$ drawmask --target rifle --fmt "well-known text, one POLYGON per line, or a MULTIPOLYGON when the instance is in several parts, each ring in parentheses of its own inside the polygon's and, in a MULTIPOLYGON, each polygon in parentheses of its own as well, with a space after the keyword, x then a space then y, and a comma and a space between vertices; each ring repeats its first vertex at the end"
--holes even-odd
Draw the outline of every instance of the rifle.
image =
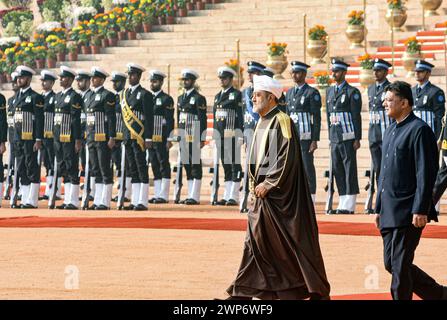
MULTIPOLYGON (((176 204, 180 203, 181 194, 182 186, 183 186, 182 179, 182 169, 181 153, 180 144, 179 142, 178 157, 177 165, 178 166, 174 167, 174 172, 176 173, 176 177, 174 181, 175 186, 174 189, 174 201, 176 204)), ((174 141, 180 142, 181 138, 178 136, 174 138, 171 140, 174 141)))
POLYGON ((10 200, 11 195, 11 191, 13 187, 13 183, 14 171, 13 162, 14 156, 12 152, 12 150, 10 150, 9 158, 7 166, 7 178, 6 178, 4 191, 3 198, 6 200, 10 200))
POLYGON ((119 189, 117 205, 118 210, 123 210, 125 201, 126 183, 126 173, 127 175, 126 168, 126 154, 125 145, 123 141, 121 144, 121 162, 120 166, 121 174, 119 182, 119 189))
POLYGON ((10 202, 11 208, 18 208, 17 201, 18 201, 19 191, 20 186, 18 181, 19 177, 18 174, 19 176, 17 165, 17 157, 15 157, 14 162, 14 170, 13 189, 13 194, 11 197, 10 202))
POLYGON ((210 184, 212 187, 211 200, 211 204, 213 205, 217 205, 218 200, 219 180, 219 152, 217 144, 215 144, 214 157, 214 164, 212 168, 211 167, 209 172, 213 174, 213 178, 210 184))
POLYGON ((84 176, 84 187, 82 199, 81 208, 83 210, 88 210, 89 206, 90 198, 91 187, 90 183, 90 179, 89 158, 89 153, 87 143, 85 146, 85 154, 86 160, 84 176))
POLYGON ((332 166, 332 157, 330 154, 329 159, 329 170, 325 172, 325 177, 328 178, 327 184, 325 188, 325 190, 327 193, 327 199, 325 209, 325 213, 329 214, 333 213, 333 205, 334 185, 334 178, 332 166))
POLYGON ((365 213, 370 214, 374 213, 374 211, 372 207, 374 194, 375 192, 375 171, 373 167, 373 165, 371 165, 371 169, 366 171, 365 174, 366 177, 369 177, 369 181, 366 187, 365 188, 366 191, 368 191, 367 198, 365 204, 365 213))
POLYGON ((54 169, 52 185, 50 187, 50 192, 49 201, 48 203, 49 209, 53 209, 55 208, 56 200, 58 189, 58 181, 60 173, 59 172, 58 168, 58 164, 56 156, 54 158, 54 169))
POLYGON ((247 144, 246 151, 247 149, 244 169, 244 173, 242 189, 243 193, 243 199, 240 204, 240 213, 247 213, 248 209, 247 205, 249 193, 249 172, 248 174, 249 168, 249 156, 248 149, 249 151, 249 147, 247 144))

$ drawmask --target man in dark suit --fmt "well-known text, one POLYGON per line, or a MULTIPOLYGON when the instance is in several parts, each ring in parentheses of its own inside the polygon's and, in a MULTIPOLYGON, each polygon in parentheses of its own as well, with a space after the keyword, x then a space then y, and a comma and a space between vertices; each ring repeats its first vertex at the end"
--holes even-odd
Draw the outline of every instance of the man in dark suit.
POLYGON ((182 72, 182 78, 184 93, 178 97, 178 105, 177 116, 181 139, 180 143, 180 147, 182 158, 182 164, 184 165, 187 176, 189 194, 187 199, 180 203, 190 205, 198 205, 200 202, 200 194, 202 179, 202 171, 201 150, 205 144, 206 139, 207 121, 207 105, 206 98, 197 91, 195 87, 195 83, 199 76, 195 71, 185 68, 182 72))
POLYGON ((15 206, 15 208, 32 209, 37 208, 40 185, 40 167, 37 160, 38 150, 42 148, 42 143, 44 127, 44 100, 42 96, 34 91, 31 87, 32 78, 35 73, 31 68, 24 66, 20 66, 16 68, 17 75, 17 82, 20 89, 18 93, 13 106, 14 122, 14 129, 13 136, 15 157, 17 158, 17 169, 20 179, 22 194, 21 206, 15 206))
POLYGON ((434 132, 437 139, 439 138, 441 132, 442 122, 441 122, 445 112, 445 96, 442 89, 432 84, 429 80, 433 66, 435 65, 423 60, 417 60, 415 64, 415 69, 417 85, 412 88, 412 91, 414 103, 413 110, 414 114, 426 122, 434 132))
POLYGON ((330 211, 326 214, 338 213, 336 214, 355 214, 356 197, 359 192, 357 169, 357 151, 360 147, 360 141, 362 136, 361 115, 362 100, 360 91, 356 88, 352 87, 345 79, 348 68, 350 65, 340 60, 332 59, 332 69, 333 77, 336 83, 327 89, 326 100, 327 119, 328 123, 332 167, 339 195, 339 204, 336 212, 330 211))
POLYGON ((411 300, 414 292, 423 299, 447 299, 447 288, 440 285, 426 273, 413 264, 414 254, 420 240, 423 228, 430 220, 438 221, 432 198, 432 192, 438 168, 438 153, 435 135, 429 126, 412 112, 413 98, 410 85, 400 80, 387 87, 384 105, 388 116, 396 120, 385 132, 383 143, 382 167, 376 203, 376 225, 380 230, 383 240, 385 269, 392 274, 391 293, 394 300, 411 300))
POLYGON ((321 117, 321 97, 319 91, 306 83, 307 70, 311 66, 299 61, 293 61, 291 64, 292 69, 291 71, 292 77, 296 85, 289 89, 286 94, 287 112, 294 124, 299 134, 299 138, 301 149, 301 154, 303 161, 304 167, 308 180, 313 201, 315 202, 316 188, 316 172, 314 162, 314 152, 318 147, 318 142, 320 139, 321 117))

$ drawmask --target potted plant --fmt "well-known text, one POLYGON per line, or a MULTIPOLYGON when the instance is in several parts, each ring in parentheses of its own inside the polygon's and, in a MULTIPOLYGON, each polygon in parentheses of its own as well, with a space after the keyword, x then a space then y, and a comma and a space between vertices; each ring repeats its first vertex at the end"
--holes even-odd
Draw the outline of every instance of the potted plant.
POLYGON ((402 56, 402 60, 403 64, 404 67, 407 72, 407 77, 414 77, 414 73, 413 68, 414 70, 415 63, 417 60, 422 59, 421 49, 421 45, 415 36, 408 38, 404 43, 406 49, 402 56))
POLYGON ((441 6, 442 3, 442 0, 420 0, 421 4, 423 7, 425 11, 425 16, 427 17, 440 15, 435 11, 441 6))
POLYGON ((145 13, 143 17, 142 24, 143 28, 143 32, 145 33, 149 33, 151 30, 152 29, 153 17, 151 13, 145 13))
MULTIPOLYGON (((332 80, 331 76, 328 71, 315 71, 313 74, 314 80, 315 78, 315 83, 321 96, 322 101, 326 101, 326 92, 328 87, 332 84, 332 80)), ((322 108, 323 111, 327 110, 326 109, 326 105, 327 104, 323 103, 322 108)))
POLYGON ((117 33, 114 29, 110 29, 107 31, 107 35, 108 45, 111 47, 116 47, 118 42, 117 33))
POLYGON ((186 7, 187 1, 185 0, 178 0, 176 6, 177 4, 177 13, 179 17, 187 17, 187 15, 188 11, 186 7))
POLYGON ((407 0, 387 0, 388 6, 387 12, 385 17, 387 22, 389 26, 393 28, 395 32, 403 31, 402 27, 405 23, 407 19, 407 12, 406 14, 407 9, 404 6, 404 2, 407 0))
POLYGON ((7 81, 6 75, 7 67, 7 61, 5 56, 4 58, 0 59, 0 83, 6 83, 7 81))
POLYGON ((205 10, 205 3, 207 2, 201 1, 197 1, 196 4, 196 10, 205 10))
POLYGON ((35 58, 36 68, 39 69, 44 69, 45 67, 45 60, 47 56, 47 48, 44 46, 37 46, 33 48, 33 53, 35 58))
POLYGON ((187 11, 191 11, 195 9, 194 4, 194 0, 187 0, 186 3, 186 9, 187 11))
POLYGON ((275 71, 274 79, 284 79, 281 75, 287 67, 288 62, 287 61, 286 53, 287 43, 279 43, 273 42, 267 44, 268 48, 268 58, 266 64, 270 68, 275 71))
POLYGON ((68 61, 77 61, 78 57, 78 46, 75 42, 71 41, 72 42, 69 42, 67 46, 68 54, 68 61))
POLYGON ((166 18, 166 24, 175 24, 175 9, 173 4, 172 1, 168 0, 168 1, 165 8, 165 13, 164 11, 166 18))
POLYGON ((348 18, 349 18, 348 22, 348 26, 346 30, 346 35, 351 44, 350 48, 352 49, 359 48, 363 47, 362 41, 363 42, 365 38, 366 30, 364 22, 364 11, 356 11, 354 10, 349 13, 348 18))
POLYGON ((54 43, 54 45, 56 52, 56 57, 58 62, 62 62, 65 61, 66 47, 66 41, 60 39, 54 43))
POLYGON ((309 30, 308 33, 309 38, 307 46, 307 52, 313 59, 311 63, 313 65, 322 63, 326 63, 321 59, 327 54, 327 33, 324 26, 320 25, 317 25, 309 30))
POLYGON ((92 54, 99 54, 100 52, 100 48, 101 40, 99 36, 97 35, 93 36, 92 36, 91 40, 91 44, 90 46, 92 54))
POLYGON ((360 79, 360 83, 365 89, 369 86, 375 82, 375 79, 373 71, 374 61, 371 55, 367 54, 365 54, 357 58, 360 63, 361 68, 359 77, 360 79))
POLYGON ((117 34, 119 42, 127 39, 127 33, 126 29, 127 23, 127 18, 124 16, 117 18, 117 23, 119 30, 117 34))
POLYGON ((231 59, 227 62, 225 62, 225 65, 229 67, 235 71, 237 75, 239 68, 239 75, 233 78, 233 86, 238 89, 242 87, 244 82, 243 76, 244 68, 239 64, 239 60, 235 59, 231 59))
POLYGON ((143 31, 142 23, 143 25, 143 20, 145 15, 144 12, 138 9, 136 10, 134 10, 132 14, 132 19, 133 23, 135 26, 135 30, 138 34, 139 33, 143 31))
POLYGON ((47 52, 47 58, 46 60, 47 64, 47 68, 52 69, 56 68, 56 52, 54 48, 50 47, 47 52))

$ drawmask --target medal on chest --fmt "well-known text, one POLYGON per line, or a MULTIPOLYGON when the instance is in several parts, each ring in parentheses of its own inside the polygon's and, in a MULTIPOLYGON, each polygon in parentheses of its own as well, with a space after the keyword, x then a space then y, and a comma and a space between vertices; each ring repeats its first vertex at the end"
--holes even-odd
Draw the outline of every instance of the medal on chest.
POLYGON ((344 103, 346 99, 346 95, 344 93, 341 98, 341 103, 344 103))
POLYGON ((138 92, 137 97, 136 99, 139 100, 141 99, 141 92, 138 92))
POLYGON ((301 105, 303 105, 305 101, 305 97, 303 96, 302 95, 300 102, 301 105))
POLYGON ((428 96, 426 94, 423 99, 423 104, 425 105, 426 104, 428 100, 428 96))
POLYGON ((25 103, 30 103, 31 101, 31 96, 27 96, 25 100, 25 103))
POLYGON ((49 101, 50 104, 54 103, 53 102, 53 97, 51 97, 49 101))
POLYGON ((157 106, 161 106, 162 104, 161 98, 157 98, 156 100, 156 104, 157 106))
POLYGON ((193 97, 191 98, 189 103, 193 105, 195 104, 195 98, 193 97))
POLYGON ((229 100, 234 100, 235 98, 234 93, 230 93, 229 98, 229 100))
POLYGON ((64 103, 69 103, 70 101, 70 96, 66 96, 64 100, 64 103))
POLYGON ((100 94, 96 94, 95 97, 95 101, 100 101, 101 99, 101 98, 100 94))

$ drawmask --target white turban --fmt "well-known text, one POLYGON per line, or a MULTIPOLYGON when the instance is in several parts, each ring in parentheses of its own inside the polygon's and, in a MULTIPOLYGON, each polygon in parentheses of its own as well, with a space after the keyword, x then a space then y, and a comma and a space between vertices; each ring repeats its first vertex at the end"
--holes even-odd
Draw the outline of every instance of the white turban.
POLYGON ((283 92, 283 88, 280 82, 269 77, 270 76, 263 75, 259 75, 261 76, 254 75, 253 80, 254 91, 266 91, 272 93, 277 99, 281 98, 283 92))

